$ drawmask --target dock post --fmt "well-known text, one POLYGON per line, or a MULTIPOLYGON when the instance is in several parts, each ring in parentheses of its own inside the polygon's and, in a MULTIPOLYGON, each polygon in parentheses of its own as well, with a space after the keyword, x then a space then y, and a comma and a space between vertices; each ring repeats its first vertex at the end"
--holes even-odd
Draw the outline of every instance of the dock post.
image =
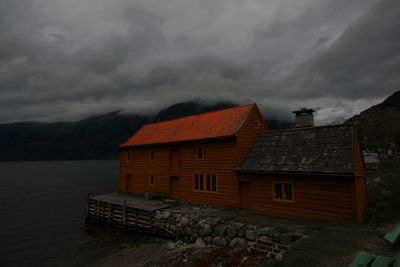
POLYGON ((97 210, 96 209, 97 212, 97 221, 100 221, 100 202, 98 199, 96 204, 97 210))
POLYGON ((90 210, 89 212, 90 206, 89 208, 90 204, 90 193, 87 194, 87 198, 86 213, 86 218, 89 218, 89 214, 90 210))
POLYGON ((125 229, 126 225, 126 209, 127 203, 126 199, 124 199, 123 208, 123 226, 125 229))
POLYGON ((138 216, 139 218, 138 213, 138 212, 139 211, 135 210, 135 230, 138 231, 138 218, 139 220, 138 216))
POLYGON ((110 225, 111 219, 111 203, 108 203, 108 227, 110 225))

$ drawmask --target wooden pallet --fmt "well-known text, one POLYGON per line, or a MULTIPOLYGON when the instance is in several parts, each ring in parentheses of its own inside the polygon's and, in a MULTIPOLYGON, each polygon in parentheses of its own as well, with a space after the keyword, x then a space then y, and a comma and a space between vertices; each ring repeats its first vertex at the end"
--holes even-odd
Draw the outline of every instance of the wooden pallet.
POLYGON ((285 245, 270 241, 266 241, 258 239, 257 239, 254 245, 248 248, 248 252, 252 254, 261 255, 268 258, 273 259, 278 257, 278 255, 283 255, 283 253, 290 247, 285 245))

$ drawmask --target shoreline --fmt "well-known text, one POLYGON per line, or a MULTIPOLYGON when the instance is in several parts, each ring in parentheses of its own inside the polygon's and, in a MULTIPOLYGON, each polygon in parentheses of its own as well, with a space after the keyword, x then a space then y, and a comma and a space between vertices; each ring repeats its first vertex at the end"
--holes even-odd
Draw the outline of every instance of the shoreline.
POLYGON ((146 242, 139 244, 132 244, 127 247, 110 252, 104 257, 89 264, 90 267, 103 267, 126 266, 144 267, 145 266, 194 266, 205 254, 210 253, 216 248, 216 246, 200 248, 195 246, 195 244, 184 244, 180 247, 172 249, 168 246, 174 242, 158 238, 154 238, 146 242))
POLYGON ((89 264, 88 267, 129 267, 127 266, 144 267, 148 266, 157 267, 194 267, 218 266, 225 267, 236 266, 249 267, 256 266, 271 260, 264 256, 254 255, 250 255, 247 251, 247 246, 219 246, 213 245, 203 246, 196 243, 184 243, 181 241, 173 242, 157 238, 145 243, 132 245, 128 247, 113 251, 101 258, 89 264))

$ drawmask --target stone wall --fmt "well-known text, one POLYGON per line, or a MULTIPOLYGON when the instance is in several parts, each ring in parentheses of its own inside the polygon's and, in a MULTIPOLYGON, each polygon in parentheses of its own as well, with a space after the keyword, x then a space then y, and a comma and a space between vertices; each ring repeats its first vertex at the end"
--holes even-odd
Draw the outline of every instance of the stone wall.
POLYGON ((213 244, 219 246, 224 246, 228 245, 233 246, 251 245, 258 239, 265 241, 271 241, 285 245, 290 245, 302 237, 302 232, 292 232, 280 233, 277 229, 266 227, 259 227, 252 225, 245 225, 241 223, 232 221, 224 221, 219 218, 202 217, 194 213, 189 213, 178 210, 158 210, 153 219, 153 234, 175 240, 180 240, 184 242, 198 243, 204 242, 205 245, 213 244))

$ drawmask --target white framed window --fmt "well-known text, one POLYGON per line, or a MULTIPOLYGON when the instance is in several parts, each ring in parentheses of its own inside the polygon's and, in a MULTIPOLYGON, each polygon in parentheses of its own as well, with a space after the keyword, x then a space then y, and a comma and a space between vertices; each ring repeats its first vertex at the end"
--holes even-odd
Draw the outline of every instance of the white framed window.
POLYGON ((154 174, 150 174, 149 177, 149 184, 151 185, 155 185, 155 175, 154 174))
POLYGON ((197 173, 195 174, 194 175, 194 180, 193 184, 195 192, 196 191, 215 192, 217 191, 217 175, 215 174, 211 174, 197 173))
POLYGON ((127 151, 127 161, 132 161, 133 159, 133 151, 127 151))
POLYGON ((196 146, 196 159, 199 160, 204 160, 204 146, 202 145, 198 145, 200 146, 196 146))
POLYGON ((292 202, 294 202, 294 192, 293 187, 294 189, 293 183, 284 182, 286 183, 278 182, 273 182, 273 199, 277 201, 292 202))

